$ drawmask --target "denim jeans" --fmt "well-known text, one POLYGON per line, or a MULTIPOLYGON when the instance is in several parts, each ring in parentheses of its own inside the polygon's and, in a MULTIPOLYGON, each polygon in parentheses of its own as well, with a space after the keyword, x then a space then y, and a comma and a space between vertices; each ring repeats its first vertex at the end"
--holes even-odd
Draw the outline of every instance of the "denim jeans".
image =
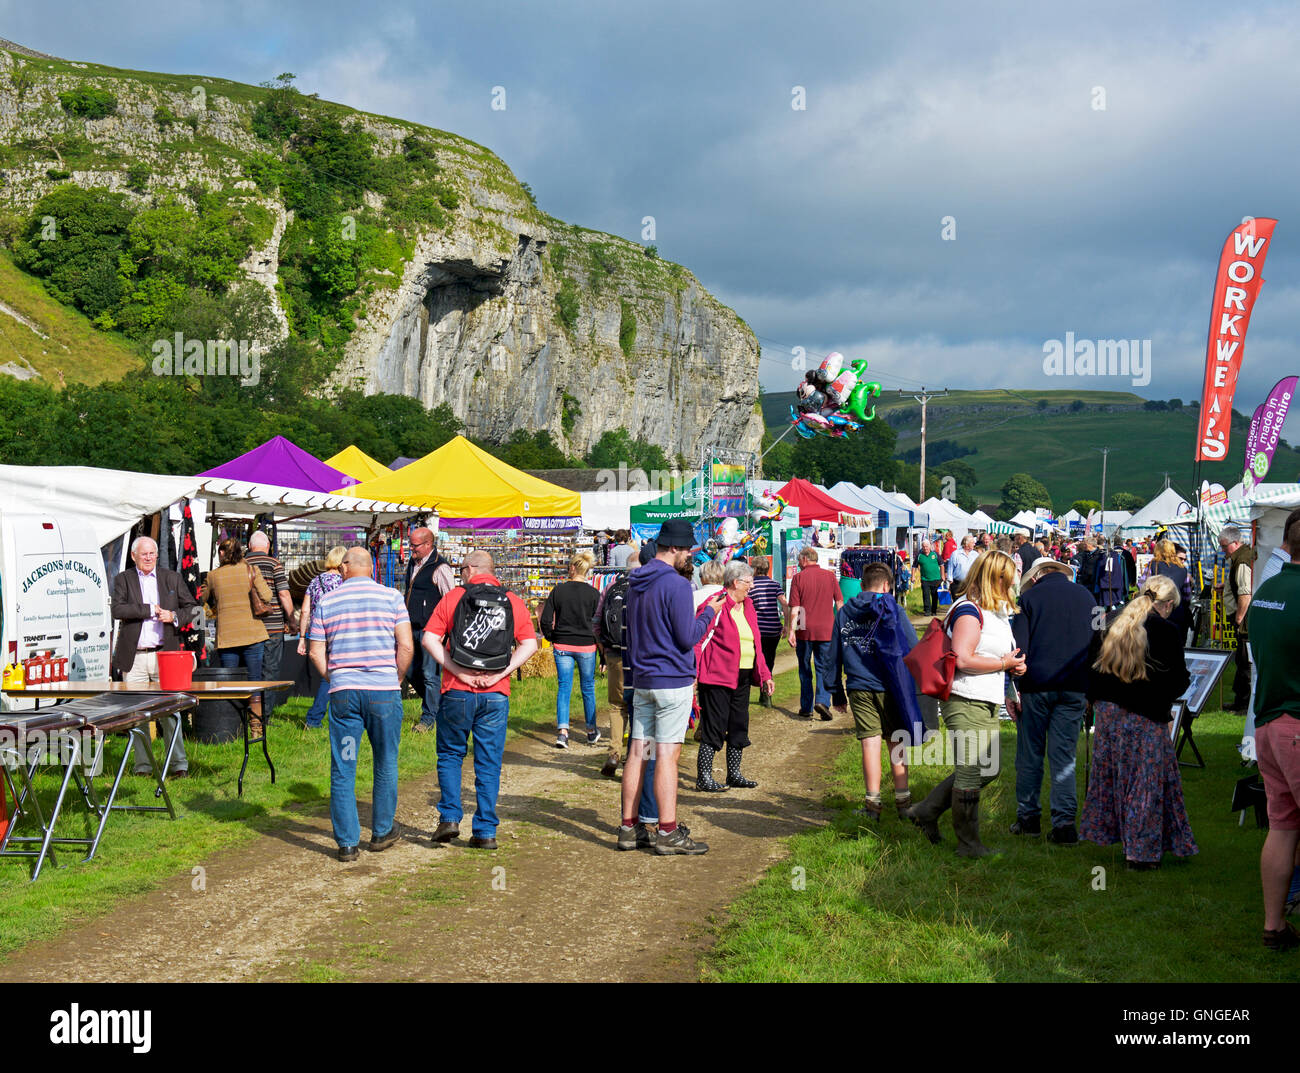
MULTIPOLYGON (((420 644, 417 654, 418 658, 412 660, 407 676, 413 688, 421 698, 422 703, 420 724, 427 726, 435 726, 440 703, 441 691, 441 668, 432 654, 420 644)), ((422 633, 416 632, 417 645, 422 637, 422 633)))
POLYGON ((397 803, 398 753, 402 720, 401 690, 370 690, 352 689, 330 693, 331 716, 329 726, 331 754, 330 777, 330 811, 334 837, 340 847, 357 846, 361 838, 355 787, 357 757, 363 732, 370 741, 373 759, 372 816, 371 821, 372 837, 381 837, 391 832, 397 803))
POLYGON ((329 678, 322 678, 312 704, 305 716, 305 724, 310 727, 318 727, 323 724, 328 711, 329 693, 329 678))
POLYGON ((829 666, 830 642, 796 640, 796 649, 800 686, 800 713, 811 713, 815 704, 831 704, 831 678, 832 670, 829 666), (813 677, 814 667, 816 674, 816 684, 814 692, 813 677))
MULTIPOLYGON (((657 824, 659 818, 657 801, 654 794, 655 750, 652 748, 644 767, 641 791, 638 803, 638 819, 644 823, 657 824)), ((624 708, 630 713, 632 707, 634 690, 630 686, 623 689, 624 708)), ((629 751, 633 745, 629 740, 629 751)))
POLYGON ((442 695, 437 718, 437 769, 440 789, 439 812, 441 821, 458 824, 464 816, 461 797, 462 770, 471 733, 473 738, 476 803, 472 832, 475 837, 494 838, 499 821, 496 811, 508 719, 509 697, 495 692, 479 693, 451 688, 442 695))
MULTIPOLYGON (((283 653, 284 633, 275 633, 263 644, 262 673, 267 681, 280 679, 280 671, 283 653)), ((263 691, 264 711, 269 715, 277 705, 283 701, 288 694, 283 690, 263 691)))
POLYGON ((1052 827, 1073 827, 1077 812, 1076 781, 1077 748, 1086 701, 1082 692, 1050 691, 1021 693, 1022 710, 1017 733, 1016 760, 1017 818, 1037 818, 1040 814, 1040 795, 1045 754, 1051 773, 1050 804, 1052 827))
POLYGON ((557 705, 557 728, 564 729, 569 726, 571 695, 575 664, 580 677, 580 684, 586 727, 589 732, 596 729, 595 673, 596 669, 596 653, 573 653, 553 649, 558 680, 557 705))
POLYGON ((219 649, 221 667, 233 669, 242 665, 248 669, 248 680, 261 680, 263 676, 263 659, 265 642, 257 642, 246 646, 234 647, 219 649))

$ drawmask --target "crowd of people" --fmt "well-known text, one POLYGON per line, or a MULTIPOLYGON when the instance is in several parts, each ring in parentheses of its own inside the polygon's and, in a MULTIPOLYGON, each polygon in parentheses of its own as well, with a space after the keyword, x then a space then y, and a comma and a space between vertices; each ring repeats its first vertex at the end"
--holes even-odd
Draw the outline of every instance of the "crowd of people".
MULTIPOLYGON (((836 575, 819 564, 817 548, 803 548, 787 597, 765 557, 694 565, 692 526, 669 520, 653 541, 615 546, 627 570, 601 592, 588 582, 592 555, 580 552, 541 609, 538 621, 557 670, 556 747, 568 748, 572 685, 578 679, 588 746, 600 745, 595 685, 597 662, 604 663, 612 719, 603 773, 621 781, 618 850, 650 849, 658 855, 700 855, 709 849, 678 816, 678 771, 682 746, 694 726, 697 792, 714 794, 757 787, 743 768, 752 699, 771 704, 774 667, 782 639, 794 650, 799 680, 798 718, 828 720, 850 713, 862 749, 863 821, 877 825, 884 815, 883 774, 888 760, 895 812, 937 845, 944 841, 939 821, 950 811, 958 856, 977 858, 993 853, 980 833, 981 795, 1000 773, 1000 711, 1016 721, 1014 837, 1041 836, 1043 769, 1049 777, 1047 838, 1056 845, 1121 844, 1129 869, 1145 872, 1198 852, 1185 807, 1169 723, 1188 682, 1186 605, 1192 590, 1184 555, 1168 540, 1136 546, 1154 557, 1139 577, 1129 543, 1083 539, 1079 543, 941 536, 922 545, 918 561, 923 588, 933 573, 953 598, 938 627, 952 654, 950 689, 937 706, 946 731, 943 764, 952 768, 920 802, 911 797, 907 748, 929 742, 908 657, 919 642, 887 564, 871 562, 862 572, 860 593, 844 600, 836 575), (1090 712, 1096 724, 1082 809, 1076 797, 1078 742, 1090 712)), ((414 529, 405 595, 376 583, 367 549, 335 547, 302 602, 303 647, 323 679, 305 722, 313 728, 329 717, 332 822, 340 861, 357 859, 361 835, 355 795, 356 745, 365 735, 375 756, 370 850, 381 851, 396 842, 397 754, 402 722, 401 682, 407 678, 422 704, 414 729, 436 726, 439 794, 435 844, 460 838, 462 769, 472 741, 476 800, 469 846, 494 849, 512 676, 539 648, 529 608, 497 580, 489 553, 472 550, 454 571, 428 529, 414 529)), ((1221 532, 1226 608, 1254 649, 1256 747, 1271 823, 1261 862, 1267 948, 1294 949, 1300 938, 1284 917, 1300 862, 1300 681, 1291 661, 1300 641, 1300 511, 1295 511, 1252 597, 1252 552, 1231 526, 1221 532)), ((222 664, 272 678, 266 655, 296 619, 283 570, 259 532, 245 551, 237 540, 224 540, 204 590, 222 664)), ((156 651, 176 647, 176 627, 194 608, 174 573, 156 569, 156 546, 145 536, 131 546, 135 566, 114 583, 113 615, 122 621, 113 663, 124 677, 156 676, 156 651)), ((1239 657, 1233 697, 1244 708, 1251 695, 1250 664, 1239 657)), ((171 778, 185 775, 183 746, 172 759, 171 778)))

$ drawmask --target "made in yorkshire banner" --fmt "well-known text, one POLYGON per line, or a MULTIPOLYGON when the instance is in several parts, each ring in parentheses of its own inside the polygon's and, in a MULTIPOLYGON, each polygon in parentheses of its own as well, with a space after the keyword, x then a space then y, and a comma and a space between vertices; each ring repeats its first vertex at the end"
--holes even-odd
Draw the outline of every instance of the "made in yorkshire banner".
POLYGON ((1267 218, 1250 218, 1231 232, 1223 246, 1217 274, 1208 336, 1204 383, 1200 412, 1195 460, 1217 461, 1227 457, 1233 397, 1244 353, 1244 342, 1254 304, 1263 281, 1262 272, 1269 245, 1277 220, 1267 218))
POLYGON ((1256 484, 1264 479, 1268 472, 1300 377, 1290 376, 1282 379, 1276 384, 1265 401, 1255 412, 1248 437, 1243 480, 1244 493, 1249 494, 1256 484))

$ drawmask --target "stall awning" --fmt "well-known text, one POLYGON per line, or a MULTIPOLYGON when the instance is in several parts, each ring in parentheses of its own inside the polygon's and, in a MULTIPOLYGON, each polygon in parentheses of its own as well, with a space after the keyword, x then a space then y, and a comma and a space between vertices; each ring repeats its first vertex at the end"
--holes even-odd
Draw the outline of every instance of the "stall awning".
POLYGON ((142 516, 151 514, 178 500, 195 494, 200 478, 112 470, 88 467, 7 466, 0 466, 0 510, 11 513, 49 513, 73 515, 90 526, 97 542, 101 546, 128 532, 142 516))
POLYGON ((799 508, 800 524, 805 525, 818 521, 832 522, 852 527, 873 528, 876 520, 861 509, 841 502, 801 478, 794 478, 779 490, 779 494, 791 505, 799 508))
POLYGON ((315 521, 328 521, 366 525, 372 522, 383 524, 424 512, 425 508, 419 506, 341 494, 313 492, 268 484, 215 478, 202 479, 193 496, 201 499, 219 515, 231 517, 251 517, 261 514, 273 514, 278 522, 298 518, 315 521))
POLYGON ((276 436, 259 446, 223 464, 198 474, 199 478, 218 478, 255 483, 265 483, 281 487, 317 492, 328 492, 358 483, 355 478, 328 465, 282 436, 276 436))
POLYGON ((394 472, 380 463, 354 445, 350 445, 330 458, 325 460, 324 464, 353 478, 359 483, 394 472))
POLYGON ((534 477, 503 462, 458 436, 438 449, 392 473, 366 481, 345 490, 350 495, 399 501, 437 510, 445 527, 461 525, 504 528, 531 528, 530 522, 544 529, 547 521, 558 520, 578 526, 581 512, 580 495, 534 477))

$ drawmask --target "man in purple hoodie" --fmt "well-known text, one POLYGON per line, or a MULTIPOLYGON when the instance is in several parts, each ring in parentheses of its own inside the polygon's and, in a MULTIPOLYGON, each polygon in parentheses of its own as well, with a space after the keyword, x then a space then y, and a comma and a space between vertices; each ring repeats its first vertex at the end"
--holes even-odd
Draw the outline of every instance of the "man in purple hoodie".
POLYGON ((695 537, 689 522, 674 518, 660 527, 655 558, 631 574, 625 616, 632 673, 633 701, 629 750, 622 781, 620 844, 635 837, 637 807, 645 765, 653 746, 655 759, 654 791, 659 813, 659 827, 654 849, 658 855, 697 855, 707 852, 707 844, 692 840, 686 826, 677 824, 676 805, 679 757, 691 709, 696 670, 694 647, 704 637, 725 597, 721 592, 706 603, 696 618, 691 584, 677 572, 689 558, 695 537))

